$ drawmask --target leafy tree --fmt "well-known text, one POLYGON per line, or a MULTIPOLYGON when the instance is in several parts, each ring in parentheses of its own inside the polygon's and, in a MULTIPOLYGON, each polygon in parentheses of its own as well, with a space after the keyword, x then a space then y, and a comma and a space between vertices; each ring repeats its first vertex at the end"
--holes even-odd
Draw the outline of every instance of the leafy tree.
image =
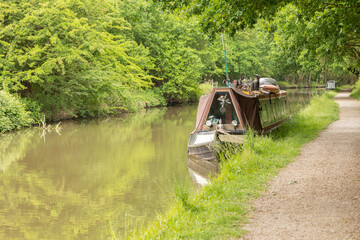
POLYGON ((1 3, 0 18, 0 80, 5 87, 14 92, 21 92, 22 96, 33 98, 43 105, 43 110, 48 113, 57 114, 64 110, 70 115, 92 115, 98 113, 112 94, 118 92, 120 97, 122 89, 131 88, 137 89, 151 86, 151 79, 143 67, 149 63, 148 53, 144 47, 138 45, 133 41, 128 40, 121 34, 129 28, 129 24, 120 16, 119 11, 113 1, 109 0, 100 2, 94 6, 93 2, 88 0, 81 1, 77 0, 57 1, 34 0, 30 2, 23 0, 6 0, 1 3))
POLYGON ((358 30, 360 21, 360 16, 358 13, 360 6, 359 1, 347 0, 336 1, 334 0, 327 1, 319 0, 296 0, 290 1, 286 0, 270 1, 246 1, 226 0, 222 1, 210 0, 202 1, 198 0, 190 1, 169 1, 157 0, 172 8, 180 8, 189 15, 199 15, 202 29, 211 36, 224 30, 233 33, 248 26, 253 26, 260 19, 272 20, 275 15, 275 22, 276 28, 271 30, 278 31, 278 38, 274 38, 277 44, 282 43, 282 46, 290 45, 286 50, 289 52, 292 48, 296 48, 295 55, 296 62, 301 68, 300 73, 306 71, 310 73, 318 71, 318 63, 322 66, 322 71, 326 72, 334 62, 343 63, 345 68, 358 75, 360 67, 359 62, 360 51, 359 34, 358 30), (280 16, 281 21, 276 23, 280 16), (291 13, 287 16, 285 13, 291 13), (318 60, 317 64, 314 60, 318 60))
POLYGON ((167 8, 174 9, 180 9, 185 12, 188 16, 196 15, 199 16, 201 28, 211 36, 214 37, 219 32, 225 30, 234 34, 237 30, 241 30, 254 25, 260 17, 269 17, 274 14, 279 6, 283 6, 289 0, 260 0, 256 1, 248 0, 239 1, 235 0, 224 0, 220 1, 216 0, 195 0, 191 1, 183 0, 157 0, 158 2, 162 2, 167 8))
MULTIPOLYGON (((323 72, 323 80, 326 81, 329 71, 334 72, 333 68, 337 68, 336 72, 340 72, 338 66, 343 65, 341 74, 344 74, 344 69, 354 67, 354 63, 350 63, 345 59, 351 57, 352 53, 348 51, 350 47, 339 43, 342 41, 347 41, 344 36, 341 40, 338 34, 330 34, 337 27, 331 26, 336 14, 331 14, 325 18, 327 10, 323 12, 315 12, 313 17, 308 18, 312 13, 308 12, 302 8, 296 6, 292 4, 288 4, 277 12, 273 21, 269 23, 271 25, 270 30, 274 37, 275 42, 277 46, 283 54, 289 53, 293 55, 297 63, 299 71, 300 79, 304 77, 304 75, 308 75, 307 84, 310 84, 312 76, 319 76, 320 72, 323 72), (330 15, 333 20, 327 19, 330 15)), ((341 22, 342 17, 337 18, 341 22)))
POLYGON ((197 99, 197 94, 199 90, 198 86, 204 67, 200 53, 205 48, 205 44, 198 27, 196 19, 186 20, 168 11, 162 11, 158 4, 146 1, 126 0, 122 12, 124 17, 132 26, 132 38, 140 45, 144 45, 149 51, 155 68, 150 71, 155 78, 153 79, 155 86, 161 89, 168 102, 182 102, 197 99))
POLYGON ((256 29, 247 29, 243 31, 234 35, 235 36, 227 39, 227 53, 228 59, 229 73, 230 79, 238 79, 246 77, 252 77, 256 74, 260 74, 262 76, 270 76, 272 72, 273 61, 269 53, 271 46, 269 40, 256 29))

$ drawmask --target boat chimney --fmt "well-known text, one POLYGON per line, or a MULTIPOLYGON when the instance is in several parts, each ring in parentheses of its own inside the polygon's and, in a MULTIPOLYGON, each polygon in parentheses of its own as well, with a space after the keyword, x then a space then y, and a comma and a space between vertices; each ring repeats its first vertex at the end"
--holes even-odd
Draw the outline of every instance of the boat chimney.
POLYGON ((255 90, 259 90, 260 76, 259 74, 255 74, 254 87, 255 90))

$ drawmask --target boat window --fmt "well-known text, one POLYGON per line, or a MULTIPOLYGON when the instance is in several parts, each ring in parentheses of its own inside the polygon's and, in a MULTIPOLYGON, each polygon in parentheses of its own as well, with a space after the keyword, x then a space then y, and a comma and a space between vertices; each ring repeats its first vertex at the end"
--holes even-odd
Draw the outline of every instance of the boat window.
POLYGON ((274 112, 275 114, 275 108, 274 110, 275 106, 273 99, 270 104, 267 104, 268 112, 269 119, 269 123, 272 124, 276 122, 276 118, 274 112))
POLYGON ((211 120, 213 124, 217 124, 220 123, 220 118, 222 124, 232 124, 232 121, 236 120, 238 125, 240 123, 235 110, 234 105, 231 99, 229 92, 216 92, 213 99, 207 118, 207 120, 211 120))
POLYGON ((281 116, 280 105, 280 100, 277 98, 273 99, 275 100, 274 103, 274 112, 277 113, 273 115, 275 115, 274 118, 275 116, 275 121, 281 120, 281 116))
POLYGON ((261 123, 263 127, 267 126, 269 119, 268 115, 268 111, 266 102, 262 101, 260 103, 261 109, 260 113, 261 123))
POLYGON ((281 119, 283 119, 286 115, 285 104, 285 100, 284 99, 280 99, 280 103, 281 113, 281 119))

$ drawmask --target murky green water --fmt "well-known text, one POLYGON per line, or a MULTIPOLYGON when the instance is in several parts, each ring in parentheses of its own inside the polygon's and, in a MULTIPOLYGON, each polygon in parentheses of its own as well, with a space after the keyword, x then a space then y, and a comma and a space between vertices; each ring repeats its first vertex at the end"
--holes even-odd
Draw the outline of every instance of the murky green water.
MULTIPOLYGON (((154 219, 157 213, 166 211, 173 202, 174 182, 178 181, 183 182, 189 181, 189 174, 187 166, 187 145, 189 133, 194 129, 197 105, 146 110, 140 113, 123 115, 106 119, 69 122, 63 123, 61 135, 55 132, 47 133, 42 137, 43 131, 39 129, 29 129, 21 132, 2 135, 0 141, 0 239, 108 239, 113 232, 118 236, 128 233, 135 226, 143 225, 154 219)), ((294 110, 307 102, 316 92, 289 90, 289 103, 294 110)))
POLYGON ((130 114, 115 118, 77 122, 64 122, 61 136, 54 132, 45 134, 45 139, 39 136, 43 133, 38 129, 31 129, 17 133, 0 136, 0 214, 0 239, 108 239, 112 230, 118 235, 129 231, 134 225, 143 224, 155 217, 157 212, 164 212, 173 200, 175 178, 185 182, 189 179, 187 165, 187 145, 189 134, 193 129, 195 124, 196 106, 175 107, 149 110, 134 114, 130 114))

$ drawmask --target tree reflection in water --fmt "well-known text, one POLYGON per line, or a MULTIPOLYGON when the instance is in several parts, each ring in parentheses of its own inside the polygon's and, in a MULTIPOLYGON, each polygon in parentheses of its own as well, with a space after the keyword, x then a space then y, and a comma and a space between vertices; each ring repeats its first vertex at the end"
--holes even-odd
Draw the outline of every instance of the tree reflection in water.
POLYGON ((111 235, 110 231, 121 232, 135 223, 142 224, 155 217, 156 213, 164 211, 172 198, 173 190, 172 182, 174 178, 188 179, 186 152, 188 134, 193 128, 196 111, 196 105, 171 108, 155 109, 119 117, 78 122, 69 122, 63 125, 62 135, 47 133, 46 142, 41 140, 36 130, 11 135, 11 134, 0 136, 1 150, 0 166, 3 171, 0 176, 1 187, 0 200, 1 210, 0 239, 103 239, 111 235))

